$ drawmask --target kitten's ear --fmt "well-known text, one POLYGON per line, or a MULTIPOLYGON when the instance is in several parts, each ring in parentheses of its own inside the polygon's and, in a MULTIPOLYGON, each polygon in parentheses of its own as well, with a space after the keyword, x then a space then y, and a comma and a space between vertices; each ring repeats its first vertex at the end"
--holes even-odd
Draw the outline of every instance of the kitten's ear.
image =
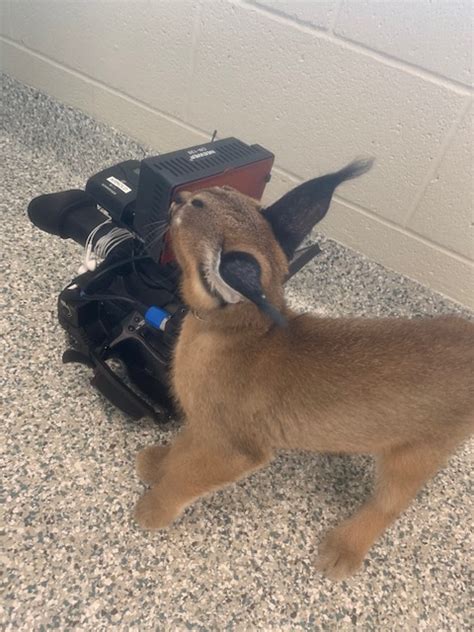
POLYGON ((360 176, 369 170, 373 163, 372 159, 366 160, 356 160, 337 172, 310 180, 294 188, 272 205, 263 210, 263 215, 270 223, 275 236, 288 258, 291 259, 296 249, 317 223, 323 219, 329 207, 334 190, 344 181, 360 176))
POLYGON ((287 323, 284 317, 267 299, 261 284, 261 269, 257 259, 250 254, 245 252, 235 251, 230 251, 222 254, 219 267, 219 273, 223 281, 236 292, 254 303, 279 326, 285 326, 287 323))

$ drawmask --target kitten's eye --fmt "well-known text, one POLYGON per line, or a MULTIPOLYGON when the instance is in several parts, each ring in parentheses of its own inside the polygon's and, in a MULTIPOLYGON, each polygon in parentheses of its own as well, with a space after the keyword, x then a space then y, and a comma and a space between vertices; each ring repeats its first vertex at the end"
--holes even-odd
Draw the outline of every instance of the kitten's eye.
POLYGON ((202 208, 204 207, 204 203, 201 199, 197 198, 194 198, 191 202, 192 205, 197 208, 202 208))
POLYGON ((179 205, 183 204, 184 203, 184 199, 182 195, 179 193, 177 193, 174 198, 174 202, 179 205))

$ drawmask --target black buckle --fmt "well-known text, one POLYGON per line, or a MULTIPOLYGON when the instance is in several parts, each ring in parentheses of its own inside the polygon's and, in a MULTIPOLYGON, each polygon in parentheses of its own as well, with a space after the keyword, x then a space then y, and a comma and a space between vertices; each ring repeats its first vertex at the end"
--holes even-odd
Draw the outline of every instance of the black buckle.
POLYGON ((321 252, 321 250, 318 243, 314 243, 299 249, 295 253, 295 255, 289 265, 289 272, 287 280, 296 274, 303 267, 316 256, 321 252))

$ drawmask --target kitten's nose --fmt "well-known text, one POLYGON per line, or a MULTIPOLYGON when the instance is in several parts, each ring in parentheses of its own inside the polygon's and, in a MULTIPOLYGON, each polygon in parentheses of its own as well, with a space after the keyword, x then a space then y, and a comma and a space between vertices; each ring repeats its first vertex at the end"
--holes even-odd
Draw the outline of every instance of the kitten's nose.
POLYGON ((192 194, 191 192, 187 191, 179 191, 174 197, 174 201, 178 206, 187 202, 191 196, 192 194))
POLYGON ((180 191, 175 195, 173 200, 170 206, 169 211, 170 216, 172 217, 179 207, 186 203, 191 195, 191 193, 187 191, 180 191))
POLYGON ((180 221, 182 220, 178 219, 178 212, 186 203, 192 195, 192 193, 188 191, 179 191, 174 197, 172 204, 170 206, 169 213, 169 217, 171 221, 176 220, 179 225, 180 221))

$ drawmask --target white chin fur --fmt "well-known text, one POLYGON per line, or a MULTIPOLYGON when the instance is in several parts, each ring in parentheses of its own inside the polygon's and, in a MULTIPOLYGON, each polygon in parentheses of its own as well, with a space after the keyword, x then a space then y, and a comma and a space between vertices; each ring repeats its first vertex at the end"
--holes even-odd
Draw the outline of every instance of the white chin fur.
POLYGON ((242 295, 235 290, 224 281, 220 275, 219 270, 221 258, 221 252, 219 251, 216 256, 212 251, 208 251, 204 268, 204 272, 207 281, 211 289, 222 297, 223 300, 227 303, 234 304, 239 302, 243 299, 242 295))

